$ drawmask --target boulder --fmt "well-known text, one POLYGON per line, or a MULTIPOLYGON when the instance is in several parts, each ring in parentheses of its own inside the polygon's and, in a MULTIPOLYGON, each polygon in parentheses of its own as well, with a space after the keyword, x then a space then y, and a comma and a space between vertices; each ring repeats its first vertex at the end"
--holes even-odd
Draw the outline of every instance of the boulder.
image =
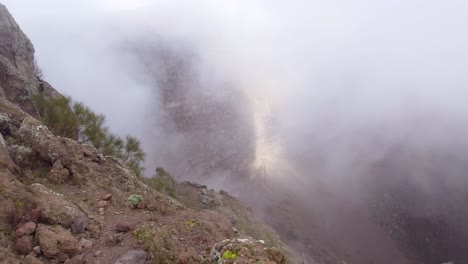
POLYGON ((147 253, 143 250, 133 250, 129 251, 120 257, 115 263, 116 264, 144 264, 146 260, 147 256, 147 253))
POLYGON ((32 251, 33 245, 33 237, 31 236, 22 236, 16 240, 16 244, 15 245, 17 252, 23 255, 27 255, 28 254, 32 251))
POLYGON ((60 160, 56 160, 52 168, 48 174, 47 173, 47 178, 49 181, 50 182, 54 184, 61 184, 65 183, 68 179, 69 173, 68 169, 64 168, 60 160))
POLYGON ((15 163, 16 165, 25 167, 30 166, 31 166, 31 163, 34 158, 34 154, 32 149, 28 147, 19 145, 10 145, 8 149, 10 153, 12 159, 15 163))
POLYGON ((15 236, 18 238, 26 235, 30 235, 34 233, 36 229, 36 223, 30 221, 21 225, 15 232, 15 236))
POLYGON ((41 213, 39 209, 32 209, 30 213, 30 221, 37 223, 39 221, 41 214, 41 213))
POLYGON ((108 193, 104 195, 103 195, 101 199, 102 200, 107 201, 111 199, 112 195, 113 194, 108 193))
POLYGON ((82 213, 73 203, 67 201, 63 195, 59 193, 53 191, 41 184, 35 183, 30 185, 30 189, 36 197, 37 207, 41 212, 41 219, 45 222, 51 224, 59 224, 65 227, 70 227, 74 222, 82 213))
POLYGON ((72 231, 75 233, 81 233, 85 232, 86 228, 88 224, 88 220, 86 216, 86 215, 83 214, 81 215, 75 219, 74 223, 71 226, 72 231))
POLYGON ((35 246, 34 248, 33 246, 33 251, 38 255, 42 253, 40 246, 35 246))
POLYGON ((128 222, 126 222, 122 221, 124 222, 119 222, 116 226, 116 230, 119 232, 127 232, 131 230, 132 229, 132 225, 128 222))
POLYGON ((50 226, 39 224, 36 233, 36 239, 38 242, 43 254, 48 257, 53 258, 58 257, 60 253, 64 253, 68 256, 72 256, 77 254, 81 252, 81 248, 77 239, 67 230, 61 226, 58 225, 50 226))
POLYGON ((29 254, 31 255, 27 255, 24 259, 24 263, 22 264, 42 264, 44 263, 33 255, 29 254))
POLYGON ((92 241, 88 240, 84 238, 83 238, 79 241, 79 245, 84 248, 88 248, 92 247, 93 244, 92 241))
POLYGON ((20 135, 22 138, 24 140, 32 146, 32 149, 36 151, 39 155, 41 159, 53 165, 58 159, 69 157, 67 150, 62 142, 51 133, 46 126, 39 121, 35 119, 30 117, 26 117, 23 121, 19 130, 20 135))

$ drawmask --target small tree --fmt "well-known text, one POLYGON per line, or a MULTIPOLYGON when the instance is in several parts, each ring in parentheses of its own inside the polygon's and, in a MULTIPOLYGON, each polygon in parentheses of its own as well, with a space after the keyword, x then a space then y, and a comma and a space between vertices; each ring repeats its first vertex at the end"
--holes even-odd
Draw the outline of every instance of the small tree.
POLYGON ((127 135, 124 147, 124 151, 123 160, 124 162, 132 160, 139 161, 140 161, 144 160, 145 154, 141 148, 141 143, 136 137, 128 136, 127 135))
POLYGON ((125 144, 124 142, 122 161, 126 163, 137 175, 140 175, 143 169, 141 165, 142 162, 144 161, 145 155, 141 147, 141 143, 136 137, 128 136, 125 139, 125 144))
POLYGON ((157 190, 170 196, 174 198, 176 198, 175 184, 175 180, 172 175, 159 166, 155 171, 155 175, 152 176, 154 177, 149 178, 146 180, 148 185, 157 190))
POLYGON ((108 156, 112 156, 117 158, 118 159, 122 159, 123 155, 124 142, 120 137, 110 134, 105 137, 100 147, 101 152, 105 155, 108 156))
POLYGON ((80 143, 86 143, 91 144, 97 148, 100 149, 105 140, 108 133, 108 129, 104 125, 105 121, 105 117, 101 114, 97 114, 87 107, 81 103, 77 102, 73 104, 73 110, 75 114, 77 121, 79 125, 78 130, 79 130, 78 141, 80 143))

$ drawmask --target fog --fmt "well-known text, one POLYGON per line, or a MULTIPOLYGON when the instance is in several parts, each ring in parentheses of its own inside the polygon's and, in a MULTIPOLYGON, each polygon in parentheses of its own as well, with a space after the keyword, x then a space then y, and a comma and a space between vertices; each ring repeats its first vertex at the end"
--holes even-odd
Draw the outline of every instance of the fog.
MULTIPOLYGON (((48 81, 57 89, 105 114, 111 130, 121 135, 132 134, 141 138, 148 156, 145 166, 149 175, 156 165, 167 167, 180 179, 198 180, 216 188, 224 188, 247 200, 253 195, 248 186, 259 177, 281 193, 293 194, 291 212, 301 212, 308 222, 318 202, 310 200, 322 197, 321 191, 334 193, 330 196, 359 203, 389 189, 400 194, 402 184, 410 189, 412 205, 407 205, 415 216, 442 217, 449 225, 465 231, 467 216, 453 214, 464 200, 467 183, 465 166, 468 156, 466 139, 468 112, 468 73, 468 37, 464 32, 468 25, 468 3, 464 1, 368 1, 222 1, 113 1, 3 0, 5 4, 35 46, 37 57, 48 81), (190 121, 202 124, 179 127, 177 114, 170 105, 173 95, 163 93, 176 85, 184 106, 210 109, 207 116, 202 110, 184 110, 190 121), (220 154, 228 159, 211 164, 220 154), (175 69, 176 77, 166 78, 175 69), (316 190, 321 194, 311 196, 316 190)), ((320 208, 324 220, 336 233, 340 226, 328 217, 343 217, 320 208)), ((275 202, 267 193, 254 200, 275 202)), ((449 259, 451 253, 449 249, 441 254, 449 259)), ((271 207, 262 203, 258 208, 271 207)))

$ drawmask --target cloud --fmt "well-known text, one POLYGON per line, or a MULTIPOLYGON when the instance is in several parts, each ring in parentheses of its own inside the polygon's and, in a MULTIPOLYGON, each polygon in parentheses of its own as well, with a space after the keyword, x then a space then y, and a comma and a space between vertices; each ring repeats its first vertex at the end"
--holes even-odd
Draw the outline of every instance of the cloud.
MULTIPOLYGON (((415 0, 411 1, 319 1, 190 1, 79 1, 72 4, 68 1, 32 1, 10 0, 4 2, 34 43, 40 63, 48 80, 58 89, 86 103, 107 116, 112 129, 120 134, 130 133, 141 137, 156 155, 164 151, 162 141, 170 137, 148 137, 147 129, 163 133, 152 120, 161 113, 147 110, 159 108, 154 92, 155 76, 147 73, 146 65, 128 48, 132 45, 150 46, 162 43, 174 53, 185 52, 193 55, 199 89, 209 88, 220 93, 227 87, 234 87, 247 96, 253 123, 245 123, 255 131, 255 166, 266 166, 271 177, 303 188, 305 193, 318 181, 326 182, 338 190, 355 192, 369 187, 362 182, 372 176, 376 165, 391 164, 392 169, 378 174, 389 178, 404 175, 427 193, 439 198, 441 185, 448 190, 467 185, 461 174, 465 152, 464 136, 468 114, 468 74, 468 38, 466 34, 468 3, 464 1, 415 0), (444 184, 433 180, 431 173, 444 178, 444 184), (448 157, 459 157, 449 166, 444 165, 448 157), (401 157, 414 161, 406 164, 401 157)), ((168 142, 179 159, 186 160, 190 157, 178 156, 182 142, 168 142)))
POLYGON ((361 1, 357 3, 345 1, 291 1, 286 4, 280 1, 82 1, 72 4, 61 1, 15 1, 5 2, 35 45, 39 62, 43 66, 47 79, 61 91, 85 102, 108 117, 111 128, 119 134, 131 133, 144 138, 145 143, 154 140, 146 138, 149 108, 157 104, 153 95, 155 81, 127 46, 132 45, 151 45, 162 41, 174 50, 188 50, 197 57, 197 77, 206 83, 227 83, 245 92, 253 106, 254 127, 257 139, 256 160, 269 160, 269 167, 288 167, 291 174, 305 174, 297 170, 297 160, 310 160, 306 153, 313 152, 325 161, 332 175, 347 174, 348 167, 356 168, 356 160, 372 162, 385 156, 387 148, 398 141, 419 144, 443 142, 444 132, 434 128, 441 124, 454 126, 463 131, 468 111, 464 98, 468 95, 467 52, 468 39, 463 33, 468 20, 465 16, 468 4, 462 1, 443 3, 439 1, 361 1), (366 141, 369 136, 384 137, 382 146, 375 146, 366 141), (267 127, 273 116, 276 128, 267 127), (356 146, 363 152, 356 158, 356 146))

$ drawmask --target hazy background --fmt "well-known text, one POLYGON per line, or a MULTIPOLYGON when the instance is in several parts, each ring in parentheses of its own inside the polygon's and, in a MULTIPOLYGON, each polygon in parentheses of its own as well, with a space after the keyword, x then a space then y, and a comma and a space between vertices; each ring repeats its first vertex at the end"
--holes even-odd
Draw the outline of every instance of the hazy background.
MULTIPOLYGON (((454 213, 465 201, 467 152, 468 88, 468 38, 465 32, 468 25, 468 3, 464 1, 415 0, 411 1, 229 1, 68 1, 48 0, 40 1, 3 0, 5 4, 35 45, 37 57, 47 79, 55 88, 105 114, 112 130, 121 135, 129 133, 140 137, 148 154, 146 167, 151 171, 157 165, 167 166, 182 178, 197 178, 190 173, 192 159, 201 149, 192 142, 210 142, 214 137, 191 128, 172 128, 164 121, 170 111, 161 98, 162 81, 168 61, 184 64, 175 82, 197 100, 185 98, 184 104, 202 106, 207 102, 202 95, 209 94, 209 108, 215 113, 220 105, 225 105, 236 121, 205 121, 207 126, 216 125, 229 131, 220 140, 232 139, 231 144, 213 144, 215 150, 202 153, 207 162, 217 155, 216 149, 232 150, 243 155, 229 166, 222 164, 217 167, 228 171, 247 160, 253 172, 247 176, 258 175, 288 183, 283 190, 290 188, 304 201, 311 189, 326 187, 343 198, 368 196, 383 189, 401 190, 400 186, 411 186, 407 192, 418 197, 410 197, 415 215, 440 216, 458 228, 467 231, 463 223, 468 217, 454 213)), ((213 176, 210 183, 219 188, 226 187, 213 176)), ((231 174, 217 171, 214 176, 232 178, 231 174)), ((306 211, 313 205, 304 205, 306 211)))
POLYGON ((146 106, 157 103, 148 95, 155 85, 151 77, 146 76, 141 64, 126 47, 127 43, 150 43, 163 40, 173 46, 182 45, 198 56, 200 72, 206 78, 225 81, 240 87, 265 111, 275 110, 274 115, 281 120, 281 137, 289 141, 311 136, 316 127, 333 123, 324 137, 331 138, 337 134, 354 133, 364 126, 378 127, 383 124, 414 125, 421 116, 465 120, 467 113, 465 99, 468 94, 466 69, 468 56, 466 49, 468 39, 463 32, 468 24, 466 16, 468 5, 465 1, 357 1, 292 1, 285 4, 280 1, 126 1, 61 1, 5 0, 6 4, 35 45, 38 58, 48 80, 61 91, 87 103, 94 109, 106 115, 113 130, 121 134, 130 133, 142 136, 146 106))

